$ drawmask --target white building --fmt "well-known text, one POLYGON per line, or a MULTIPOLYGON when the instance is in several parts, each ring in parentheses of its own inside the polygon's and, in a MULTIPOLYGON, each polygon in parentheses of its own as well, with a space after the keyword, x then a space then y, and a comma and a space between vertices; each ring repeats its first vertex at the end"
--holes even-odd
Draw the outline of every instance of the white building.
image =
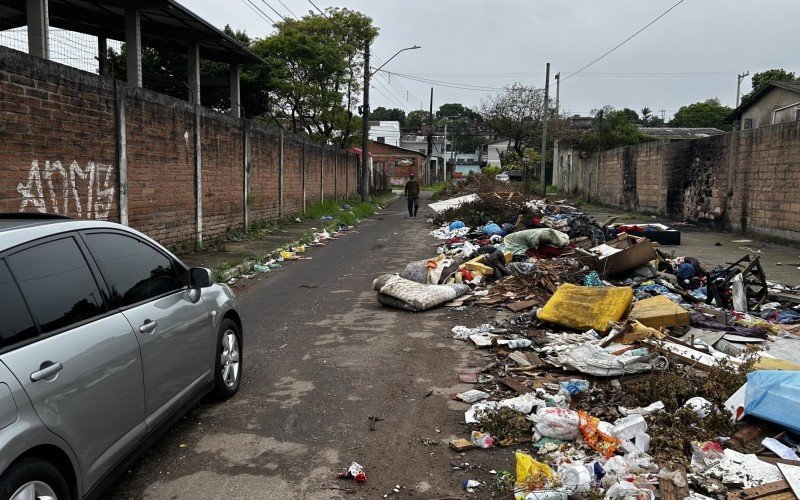
POLYGON ((501 166, 500 158, 502 153, 511 148, 511 141, 508 139, 500 139, 480 145, 478 152, 480 156, 479 160, 481 163, 485 162, 487 166, 501 166))
POLYGON ((401 137, 399 121, 370 121, 369 138, 374 141, 387 144, 398 147, 401 147, 400 139, 401 137))

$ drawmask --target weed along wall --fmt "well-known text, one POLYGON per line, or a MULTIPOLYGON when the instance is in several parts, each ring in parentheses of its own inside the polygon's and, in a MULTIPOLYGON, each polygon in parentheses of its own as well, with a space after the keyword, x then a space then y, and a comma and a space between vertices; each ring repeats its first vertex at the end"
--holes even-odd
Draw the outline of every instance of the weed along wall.
POLYGON ((671 143, 654 142, 599 152, 581 160, 573 160, 571 168, 563 167, 559 179, 560 187, 582 195, 592 201, 624 209, 664 215, 673 219, 709 224, 721 229, 743 230, 800 243, 800 126, 800 120, 776 125, 705 138, 671 143))
POLYGON ((303 212, 307 206, 322 200, 343 199, 357 191, 357 157, 351 153, 264 127, 252 121, 236 118, 151 91, 0 47, 0 212, 34 211, 63 214, 78 218, 116 221, 127 224, 166 244, 207 241, 257 220, 267 220, 303 212))

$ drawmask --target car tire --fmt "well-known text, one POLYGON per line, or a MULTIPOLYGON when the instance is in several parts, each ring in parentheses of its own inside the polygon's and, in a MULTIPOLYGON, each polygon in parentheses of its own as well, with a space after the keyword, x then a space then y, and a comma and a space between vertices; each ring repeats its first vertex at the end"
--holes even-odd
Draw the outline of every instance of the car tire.
POLYGON ((36 458, 25 458, 11 465, 0 477, 0 499, 29 498, 26 494, 33 490, 35 494, 34 498, 41 496, 50 496, 62 500, 71 500, 70 490, 65 479, 58 469, 49 462, 36 458))
POLYGON ((239 388, 241 381, 243 361, 242 350, 242 334, 237 324, 230 319, 224 319, 219 330, 216 351, 214 373, 214 386, 211 396, 214 400, 225 400, 235 395, 239 388))

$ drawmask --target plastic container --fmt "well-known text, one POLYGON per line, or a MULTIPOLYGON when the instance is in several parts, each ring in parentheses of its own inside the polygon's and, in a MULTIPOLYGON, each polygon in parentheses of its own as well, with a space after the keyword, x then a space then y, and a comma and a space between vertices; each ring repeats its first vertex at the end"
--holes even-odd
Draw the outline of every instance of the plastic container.
MULTIPOLYGON (((528 348, 532 345, 532 341, 528 339, 513 339, 504 344, 510 349, 528 348)), ((498 342, 499 345, 502 342, 498 342)))
POLYGON ((574 465, 564 469, 561 474, 564 488, 570 492, 570 494, 587 492, 590 489, 592 477, 588 468, 583 465, 574 465))
POLYGON ((579 393, 584 392, 588 390, 590 386, 588 380, 578 379, 572 379, 568 381, 564 381, 560 383, 561 387, 562 387, 561 392, 569 396, 573 396, 579 393))

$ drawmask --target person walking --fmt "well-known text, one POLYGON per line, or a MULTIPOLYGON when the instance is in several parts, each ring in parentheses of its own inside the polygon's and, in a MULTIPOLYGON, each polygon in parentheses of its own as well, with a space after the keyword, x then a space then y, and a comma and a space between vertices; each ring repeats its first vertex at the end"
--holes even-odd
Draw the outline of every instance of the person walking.
POLYGON ((407 199, 407 206, 410 218, 416 218, 419 205, 419 197, 421 189, 418 181, 416 178, 415 174, 411 173, 409 179, 405 185, 404 193, 407 199))

